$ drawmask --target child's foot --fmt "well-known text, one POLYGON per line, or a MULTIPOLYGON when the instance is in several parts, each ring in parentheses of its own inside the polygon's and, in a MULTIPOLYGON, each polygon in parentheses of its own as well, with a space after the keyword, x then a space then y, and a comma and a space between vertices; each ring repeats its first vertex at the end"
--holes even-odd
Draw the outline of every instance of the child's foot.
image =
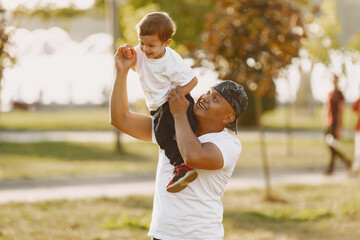
POLYGON ((185 164, 182 164, 174 167, 174 172, 170 181, 166 188, 168 192, 175 193, 180 191, 187 187, 188 184, 193 181, 197 178, 198 174, 195 170, 189 167, 185 164))

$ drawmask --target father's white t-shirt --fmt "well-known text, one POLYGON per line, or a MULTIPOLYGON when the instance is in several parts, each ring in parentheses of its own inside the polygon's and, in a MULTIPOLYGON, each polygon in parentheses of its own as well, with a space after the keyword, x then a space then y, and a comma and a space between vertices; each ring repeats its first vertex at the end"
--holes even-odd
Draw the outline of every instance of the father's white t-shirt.
POLYGON ((139 73, 141 86, 144 93, 147 106, 150 111, 155 111, 168 100, 168 96, 171 90, 177 86, 184 86, 187 84, 196 76, 194 72, 191 68, 176 51, 168 47, 165 48, 166 51, 163 57, 158 59, 149 59, 141 50, 139 45, 135 47, 137 53, 136 72, 139 73))
POLYGON ((224 231, 222 223, 223 217, 223 207, 221 201, 226 186, 231 176, 241 151, 241 145, 240 141, 231 135, 226 129, 220 132, 205 134, 198 138, 201 143, 210 142, 216 145, 220 150, 222 154, 224 162, 223 168, 219 170, 198 170, 198 178, 181 191, 177 193, 170 193, 166 191, 166 186, 170 180, 174 169, 165 155, 163 150, 159 149, 159 160, 157 169, 152 219, 150 229, 148 235, 163 240, 182 240, 186 239, 193 240, 201 239, 205 240, 221 240, 224 236, 224 231))

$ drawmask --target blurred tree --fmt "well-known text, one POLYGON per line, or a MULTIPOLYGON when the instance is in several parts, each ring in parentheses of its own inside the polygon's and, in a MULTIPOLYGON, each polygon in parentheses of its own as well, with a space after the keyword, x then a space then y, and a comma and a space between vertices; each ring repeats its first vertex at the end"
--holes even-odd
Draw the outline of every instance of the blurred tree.
POLYGON ((351 50, 353 50, 360 51, 360 32, 358 32, 354 34, 349 41, 347 45, 347 48, 351 50))
POLYGON ((44 5, 38 5, 31 9, 21 5, 17 7, 16 12, 19 17, 21 16, 26 17, 37 17, 43 20, 44 21, 48 21, 52 19, 61 19, 68 20, 74 17, 80 16, 85 14, 88 11, 84 10, 80 10, 78 9, 73 5, 68 6, 70 7, 62 7, 60 8, 50 2, 48 4, 44 5))
MULTIPOLYGON (((9 47, 11 43, 9 38, 10 34, 7 28, 6 11, 4 10, 0 2, 0 89, 1 91, 2 82, 4 75, 4 70, 14 65, 16 61, 15 57, 9 52, 9 47)), ((1 97, 0 99, 0 104, 1 102, 1 97)))
MULTIPOLYGON (((106 23, 107 27, 107 32, 111 35, 113 39, 112 46, 112 52, 115 53, 117 49, 116 42, 117 38, 118 40, 120 30, 118 25, 118 8, 117 1, 115 0, 105 0, 104 4, 105 8, 106 23)), ((115 150, 118 152, 122 152, 123 149, 121 141, 121 136, 122 132, 116 128, 114 126, 113 128, 115 135, 115 150)), ((99 7, 98 3, 99 4, 103 3, 102 1, 99 1, 95 2, 95 7, 99 7)), ((115 69, 113 65, 113 70, 115 74, 115 69)), ((100 5, 101 10, 103 5, 100 5)), ((109 94, 107 97, 109 98, 109 94)))
POLYGON ((157 11, 161 11, 160 7, 158 4, 154 4, 150 3, 152 4, 148 4, 141 7, 135 7, 131 4, 127 4, 120 8, 119 13, 119 21, 121 28, 122 29, 120 38, 117 45, 121 45, 126 43, 135 46, 138 44, 138 38, 137 33, 135 28, 138 22, 148 13, 157 11))
POLYGON ((347 44, 347 49, 351 54, 353 63, 358 62, 360 62, 360 32, 358 32, 354 34, 353 35, 347 44))
MULTIPOLYGON (((207 14, 205 23, 204 46, 204 54, 198 54, 200 61, 207 60, 214 64, 215 68, 219 73, 219 79, 230 79, 236 82, 243 84, 247 91, 253 95, 252 97, 261 101, 262 98, 269 97, 265 102, 269 102, 272 98, 272 104, 267 105, 259 104, 265 110, 274 108, 275 86, 272 79, 277 76, 280 69, 290 64, 293 57, 297 57, 300 45, 301 33, 297 28, 302 28, 301 18, 299 10, 286 2, 278 0, 269 0, 271 1, 259 0, 252 1, 246 0, 221 0, 217 2, 214 11, 207 14)), ((258 124, 261 122, 256 120, 253 102, 251 102, 248 108, 253 114, 246 113, 241 121, 242 125, 258 124)))
POLYGON ((11 43, 9 37, 10 34, 7 28, 7 23, 5 14, 6 14, 5 8, 4 10, 1 5, 0 3, 0 88, 1 86, 1 82, 3 78, 4 70, 9 67, 11 67, 14 63, 15 65, 15 57, 10 54, 9 51, 9 46, 11 43))
POLYGON ((275 86, 273 78, 277 76, 280 70, 290 64, 293 57, 297 57, 302 36, 302 22, 300 10, 290 3, 282 0, 218 0, 213 11, 206 15, 203 51, 198 54, 198 60, 202 63, 211 62, 219 73, 219 78, 232 80, 243 85, 248 92, 249 100, 248 110, 240 121, 244 125, 257 124, 260 132, 260 140, 266 187, 265 199, 269 200, 273 199, 270 186, 270 177, 263 128, 261 124, 261 116, 264 111, 270 108, 274 108, 275 86), (271 102, 270 107, 265 104, 271 102))
POLYGON ((95 0, 93 8, 87 9, 79 9, 72 3, 65 7, 60 7, 52 2, 48 1, 46 2, 42 1, 37 3, 34 7, 29 8, 24 5, 19 5, 14 12, 15 19, 19 22, 23 21, 27 21, 27 19, 38 18, 45 22, 53 20, 56 20, 56 23, 60 25, 59 27, 63 28, 65 30, 69 29, 72 19, 85 16, 97 19, 106 19, 105 12, 105 0, 95 0))
POLYGON ((312 9, 304 17, 306 23, 304 28, 307 38, 302 40, 302 46, 306 51, 305 57, 310 59, 311 61, 310 69, 305 69, 300 66, 301 80, 295 104, 298 108, 307 107, 310 113, 313 113, 314 100, 311 91, 311 75, 313 68, 316 63, 322 63, 327 67, 330 63, 330 52, 335 49, 339 49, 340 45, 337 37, 341 34, 342 30, 337 14, 337 5, 335 0, 324 0, 320 6, 308 6, 312 9))
MULTIPOLYGON (((142 13, 138 12, 138 14, 142 17, 147 13, 153 11, 165 11, 172 17, 177 27, 177 31, 173 38, 174 44, 171 46, 183 55, 192 51, 199 47, 202 41, 202 35, 205 18, 204 17, 205 14, 213 9, 216 1, 210 0, 192 1, 194 0, 174 0, 170 2, 169 0, 129 0, 128 3, 134 10, 142 9, 142 13), (149 4, 149 11, 144 11, 149 4)), ((128 23, 124 18, 121 23, 128 23)), ((134 29, 135 25, 132 26, 134 29)))
POLYGON ((331 50, 340 48, 339 42, 337 38, 342 32, 342 28, 337 15, 337 5, 335 0, 324 0, 320 6, 320 11, 316 6, 310 14, 304 17, 308 24, 305 25, 305 31, 307 36, 308 37, 302 40, 302 46, 309 52, 311 60, 314 63, 320 62, 326 65, 330 64, 330 59, 329 55, 331 50), (316 17, 319 12, 320 16, 316 17))

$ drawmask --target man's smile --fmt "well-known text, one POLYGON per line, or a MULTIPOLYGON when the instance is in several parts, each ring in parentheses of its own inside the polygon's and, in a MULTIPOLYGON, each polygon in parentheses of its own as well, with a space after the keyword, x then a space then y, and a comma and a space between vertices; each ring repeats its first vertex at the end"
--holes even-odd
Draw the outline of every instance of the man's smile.
POLYGON ((199 107, 205 110, 207 109, 203 103, 204 101, 202 98, 200 101, 199 99, 198 105, 199 107))

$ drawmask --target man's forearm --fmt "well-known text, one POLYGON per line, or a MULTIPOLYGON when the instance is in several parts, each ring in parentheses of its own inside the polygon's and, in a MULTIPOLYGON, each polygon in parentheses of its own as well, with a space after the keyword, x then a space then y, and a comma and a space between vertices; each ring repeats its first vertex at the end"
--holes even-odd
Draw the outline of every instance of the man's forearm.
POLYGON ((110 116, 111 122, 115 127, 120 128, 120 124, 122 120, 125 116, 127 112, 129 112, 128 102, 127 91, 127 83, 126 79, 127 77, 128 71, 123 71, 121 72, 117 72, 115 78, 114 85, 111 93, 110 106, 110 116))
POLYGON ((129 107, 127 93, 127 71, 125 72, 118 72, 116 75, 113 89, 111 94, 110 107, 110 114, 111 124, 118 129, 123 132, 131 136, 140 140, 148 141, 152 141, 152 122, 151 117, 143 114, 135 113, 129 111, 129 107))
POLYGON ((181 114, 183 115, 176 116, 174 117, 176 138, 179 150, 186 164, 188 164, 192 159, 197 158, 201 155, 202 147, 202 145, 192 130, 190 125, 186 114, 181 114))

